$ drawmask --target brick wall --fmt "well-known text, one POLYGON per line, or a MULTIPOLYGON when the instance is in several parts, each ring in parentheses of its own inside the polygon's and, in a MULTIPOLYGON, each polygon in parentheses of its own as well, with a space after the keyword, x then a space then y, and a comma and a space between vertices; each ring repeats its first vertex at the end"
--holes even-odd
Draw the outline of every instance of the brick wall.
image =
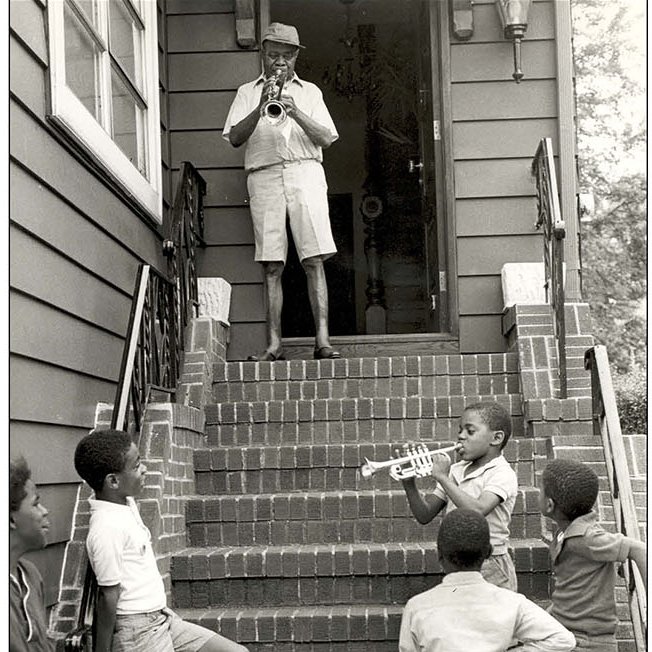
MULTIPOLYGON (((518 351, 520 383, 523 400, 524 429, 527 435, 545 443, 546 454, 534 457, 534 472, 537 479, 549 459, 559 458, 576 459, 590 465, 600 478, 600 490, 596 506, 600 520, 608 530, 615 531, 613 503, 608 481, 602 437, 594 432, 590 372, 584 369, 584 355, 586 350, 594 345, 591 329, 590 311, 587 303, 566 304, 566 346, 568 399, 559 399, 558 354, 554 336, 552 311, 549 305, 517 305, 507 310, 503 316, 503 331, 508 340, 509 350, 518 351)), ((645 436, 624 437, 635 501, 642 525, 641 534, 646 539, 645 523, 647 499, 646 495, 645 436)), ((619 620, 617 632, 619 652, 635 652, 635 646, 624 581, 620 580, 616 589, 617 608, 619 620)), ((551 536, 552 521, 543 518, 542 529, 545 539, 551 536)))
MULTIPOLYGON (((147 467, 146 484, 138 503, 142 518, 152 533, 152 542, 158 565, 169 597, 171 588, 170 563, 173 555, 187 546, 187 532, 185 518, 185 498, 195 493, 193 451, 204 445, 204 406, 211 394, 213 363, 224 362, 229 328, 208 317, 194 319, 187 331, 185 352, 176 403, 152 403, 145 409, 141 430, 136 440, 144 463, 147 467)), ((58 603, 53 610, 50 622, 51 632, 60 647, 63 635, 74 628, 77 620, 86 565, 85 540, 88 528, 89 512, 87 500, 92 494, 88 486, 81 483, 78 492, 71 539, 67 546, 58 603)), ((110 427, 113 405, 99 404, 96 411, 95 429, 110 427)))

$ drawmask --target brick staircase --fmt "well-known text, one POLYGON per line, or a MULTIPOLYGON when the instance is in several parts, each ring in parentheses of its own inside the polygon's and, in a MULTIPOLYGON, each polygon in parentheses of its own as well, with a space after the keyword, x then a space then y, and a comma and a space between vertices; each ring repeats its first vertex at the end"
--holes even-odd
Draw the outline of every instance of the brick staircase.
POLYGON ((188 499, 186 508, 189 548, 172 556, 172 603, 183 617, 213 628, 257 651, 396 650, 402 607, 409 597, 436 584, 442 578, 434 544, 440 519, 424 527, 411 516, 402 488, 383 472, 368 481, 357 472, 365 457, 382 461, 390 457, 397 443, 422 440, 434 449, 454 442, 463 405, 483 399, 498 399, 512 414, 515 432, 504 453, 518 474, 520 490, 511 525, 511 543, 521 592, 540 602, 549 597, 549 562, 538 511, 534 475, 547 453, 547 441, 525 429, 519 389, 517 353, 344 359, 333 361, 296 360, 270 363, 220 363, 213 365, 213 401, 205 408, 207 447, 193 452, 197 495, 188 499))

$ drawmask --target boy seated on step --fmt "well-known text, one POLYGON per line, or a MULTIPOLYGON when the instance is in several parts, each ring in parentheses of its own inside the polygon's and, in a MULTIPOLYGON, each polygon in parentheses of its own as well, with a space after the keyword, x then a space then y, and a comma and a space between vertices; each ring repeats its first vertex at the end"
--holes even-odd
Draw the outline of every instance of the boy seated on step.
POLYGON ((517 494, 517 476, 502 454, 511 434, 511 418, 506 409, 496 402, 487 401, 473 404, 466 407, 460 419, 457 454, 462 460, 451 466, 450 459, 446 454, 433 456, 431 476, 438 482, 432 495, 424 496, 418 488, 414 478, 402 481, 412 513, 421 524, 427 524, 447 506, 447 513, 458 508, 472 509, 487 517, 491 536, 492 553, 483 564, 481 571, 484 578, 491 584, 517 591, 517 580, 514 565, 508 550, 509 526, 517 494))
POLYGON ((26 553, 46 548, 46 538, 49 527, 48 510, 40 501, 38 490, 31 477, 31 472, 24 457, 19 457, 10 461, 9 514, 9 652, 52 652, 55 648, 54 643, 47 638, 47 621, 42 578, 36 566, 24 557, 26 553))
POLYGON ((615 634, 617 619, 614 593, 616 574, 614 562, 624 562, 629 559, 633 560, 646 583, 647 564, 645 543, 619 534, 609 533, 598 524, 596 513, 592 509, 598 496, 599 479, 589 466, 576 460, 559 459, 549 462, 543 472, 540 483, 539 506, 543 515, 552 519, 557 527, 550 545, 550 551, 555 580, 549 612, 574 634, 577 641, 577 650, 596 652, 618 652, 615 634))
POLYGON ((477 511, 460 508, 447 514, 442 521, 437 538, 438 557, 445 575, 441 583, 433 588, 411 598, 407 603, 402 616, 398 652, 503 652, 517 642, 523 643, 517 649, 522 652, 570 652, 576 644, 573 635, 544 610, 520 594, 488 583, 479 572, 483 563, 491 554, 490 534, 487 520, 477 511))
POLYGON ((184 621, 167 607, 165 590, 152 548, 150 532, 141 519, 134 497, 139 495, 144 485, 146 467, 141 461, 138 449, 128 433, 116 430, 93 431, 78 443, 74 458, 75 469, 96 494, 89 501, 91 513, 86 548, 98 583, 95 652, 247 652, 245 648, 201 626, 184 621))

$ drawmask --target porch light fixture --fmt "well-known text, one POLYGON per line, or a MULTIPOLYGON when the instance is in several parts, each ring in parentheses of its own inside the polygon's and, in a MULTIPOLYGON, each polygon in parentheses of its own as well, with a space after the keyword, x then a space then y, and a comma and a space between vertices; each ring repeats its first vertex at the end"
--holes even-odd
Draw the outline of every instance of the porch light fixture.
POLYGON ((528 13, 531 0, 496 0, 495 4, 499 14, 504 33, 504 38, 513 41, 514 55, 514 72, 512 76, 518 84, 524 75, 521 69, 521 41, 524 36, 527 29, 528 13))

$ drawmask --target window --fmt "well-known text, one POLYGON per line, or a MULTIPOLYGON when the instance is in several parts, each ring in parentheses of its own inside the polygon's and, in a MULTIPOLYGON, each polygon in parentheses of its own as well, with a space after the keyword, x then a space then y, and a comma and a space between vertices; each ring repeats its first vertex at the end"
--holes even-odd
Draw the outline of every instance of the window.
POLYGON ((105 170, 160 222, 162 218, 160 139, 158 81, 157 0, 48 0, 50 43, 51 118, 96 158, 105 170))

